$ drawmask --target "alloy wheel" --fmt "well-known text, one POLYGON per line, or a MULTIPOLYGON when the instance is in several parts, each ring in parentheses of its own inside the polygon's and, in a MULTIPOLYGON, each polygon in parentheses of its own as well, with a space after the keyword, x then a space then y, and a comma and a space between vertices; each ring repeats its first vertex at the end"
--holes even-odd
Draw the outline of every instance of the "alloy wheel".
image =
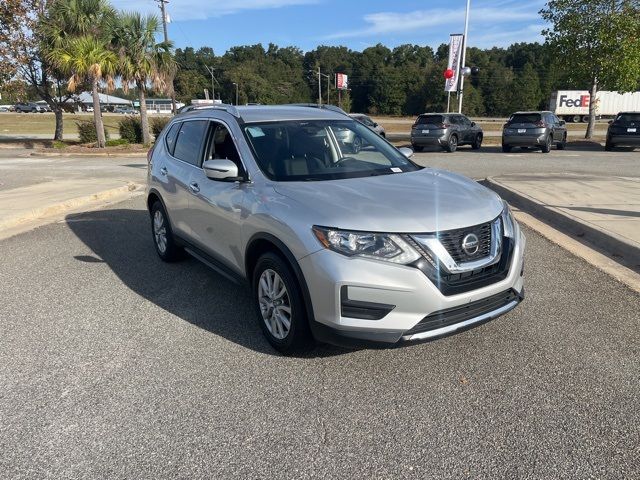
POLYGON ((271 269, 265 269, 261 275, 258 284, 258 300, 261 314, 264 322, 268 330, 272 336, 279 340, 285 339, 290 332, 292 315, 291 304, 288 291, 284 282, 278 273, 271 269))
POLYGON ((167 233, 164 216, 160 210, 156 210, 153 220, 153 228, 156 245, 160 253, 164 254, 167 249, 167 233))

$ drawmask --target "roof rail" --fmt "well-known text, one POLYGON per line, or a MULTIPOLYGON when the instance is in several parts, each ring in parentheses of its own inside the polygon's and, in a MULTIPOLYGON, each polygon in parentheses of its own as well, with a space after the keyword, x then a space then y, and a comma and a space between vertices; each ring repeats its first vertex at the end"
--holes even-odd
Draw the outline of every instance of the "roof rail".
POLYGON ((235 106, 226 104, 214 104, 210 105, 189 105, 183 108, 180 112, 180 114, 189 112, 197 110, 206 110, 210 109, 215 110, 223 110, 237 118, 241 118, 240 114, 235 106))

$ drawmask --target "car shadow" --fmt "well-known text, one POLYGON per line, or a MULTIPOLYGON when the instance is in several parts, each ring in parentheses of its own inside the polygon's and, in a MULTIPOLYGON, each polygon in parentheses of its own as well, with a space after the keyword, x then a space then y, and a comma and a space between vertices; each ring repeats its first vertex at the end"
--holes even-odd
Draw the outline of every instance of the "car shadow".
MULTIPOLYGON (((150 219, 145 210, 115 209, 79 213, 66 216, 66 223, 76 236, 92 251, 93 255, 74 255, 75 260, 89 264, 100 264, 104 262, 127 287, 143 298, 181 319, 246 348, 263 354, 278 355, 265 339, 257 321, 251 304, 248 285, 236 285, 189 256, 176 263, 163 263, 156 254, 150 232, 150 219)), ((345 354, 352 350, 325 345, 319 345, 303 357, 324 357, 345 354)))

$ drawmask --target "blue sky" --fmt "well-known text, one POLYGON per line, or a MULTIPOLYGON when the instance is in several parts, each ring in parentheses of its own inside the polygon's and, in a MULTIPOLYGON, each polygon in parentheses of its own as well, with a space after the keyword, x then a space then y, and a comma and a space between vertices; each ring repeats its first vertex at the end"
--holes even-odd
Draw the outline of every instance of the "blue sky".
MULTIPOLYGON (((391 47, 406 43, 435 46, 448 42, 449 33, 463 33, 465 0, 293 0, 171 0, 167 7, 170 16, 169 35, 177 47, 194 46, 211 46, 217 54, 223 54, 230 46, 272 42, 280 46, 296 46, 306 51, 321 45, 344 45, 354 50, 361 50, 379 42, 391 47)), ((541 0, 471 0, 469 45, 481 47, 504 46, 517 42, 541 41, 540 32, 544 24, 537 13, 545 2, 541 0)), ((152 0, 111 0, 120 9, 132 9, 158 13, 157 3, 152 0)))

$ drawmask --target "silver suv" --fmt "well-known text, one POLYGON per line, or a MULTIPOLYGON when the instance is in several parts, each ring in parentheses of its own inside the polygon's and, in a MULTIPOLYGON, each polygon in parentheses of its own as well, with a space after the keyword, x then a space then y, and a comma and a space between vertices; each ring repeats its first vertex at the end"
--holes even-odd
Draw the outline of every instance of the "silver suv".
POLYGON ((249 284, 258 322, 272 346, 286 354, 310 349, 315 340, 338 344, 369 343, 388 344, 434 338, 492 319, 516 307, 523 297, 523 253, 526 240, 505 203, 493 192, 461 175, 419 166, 410 160, 411 149, 397 149, 367 127, 341 113, 317 108, 274 106, 219 106, 194 110, 175 116, 162 132, 149 156, 147 200, 155 248, 165 262, 180 259, 185 251, 226 276, 249 284), (358 142, 358 149, 348 142, 358 142))

